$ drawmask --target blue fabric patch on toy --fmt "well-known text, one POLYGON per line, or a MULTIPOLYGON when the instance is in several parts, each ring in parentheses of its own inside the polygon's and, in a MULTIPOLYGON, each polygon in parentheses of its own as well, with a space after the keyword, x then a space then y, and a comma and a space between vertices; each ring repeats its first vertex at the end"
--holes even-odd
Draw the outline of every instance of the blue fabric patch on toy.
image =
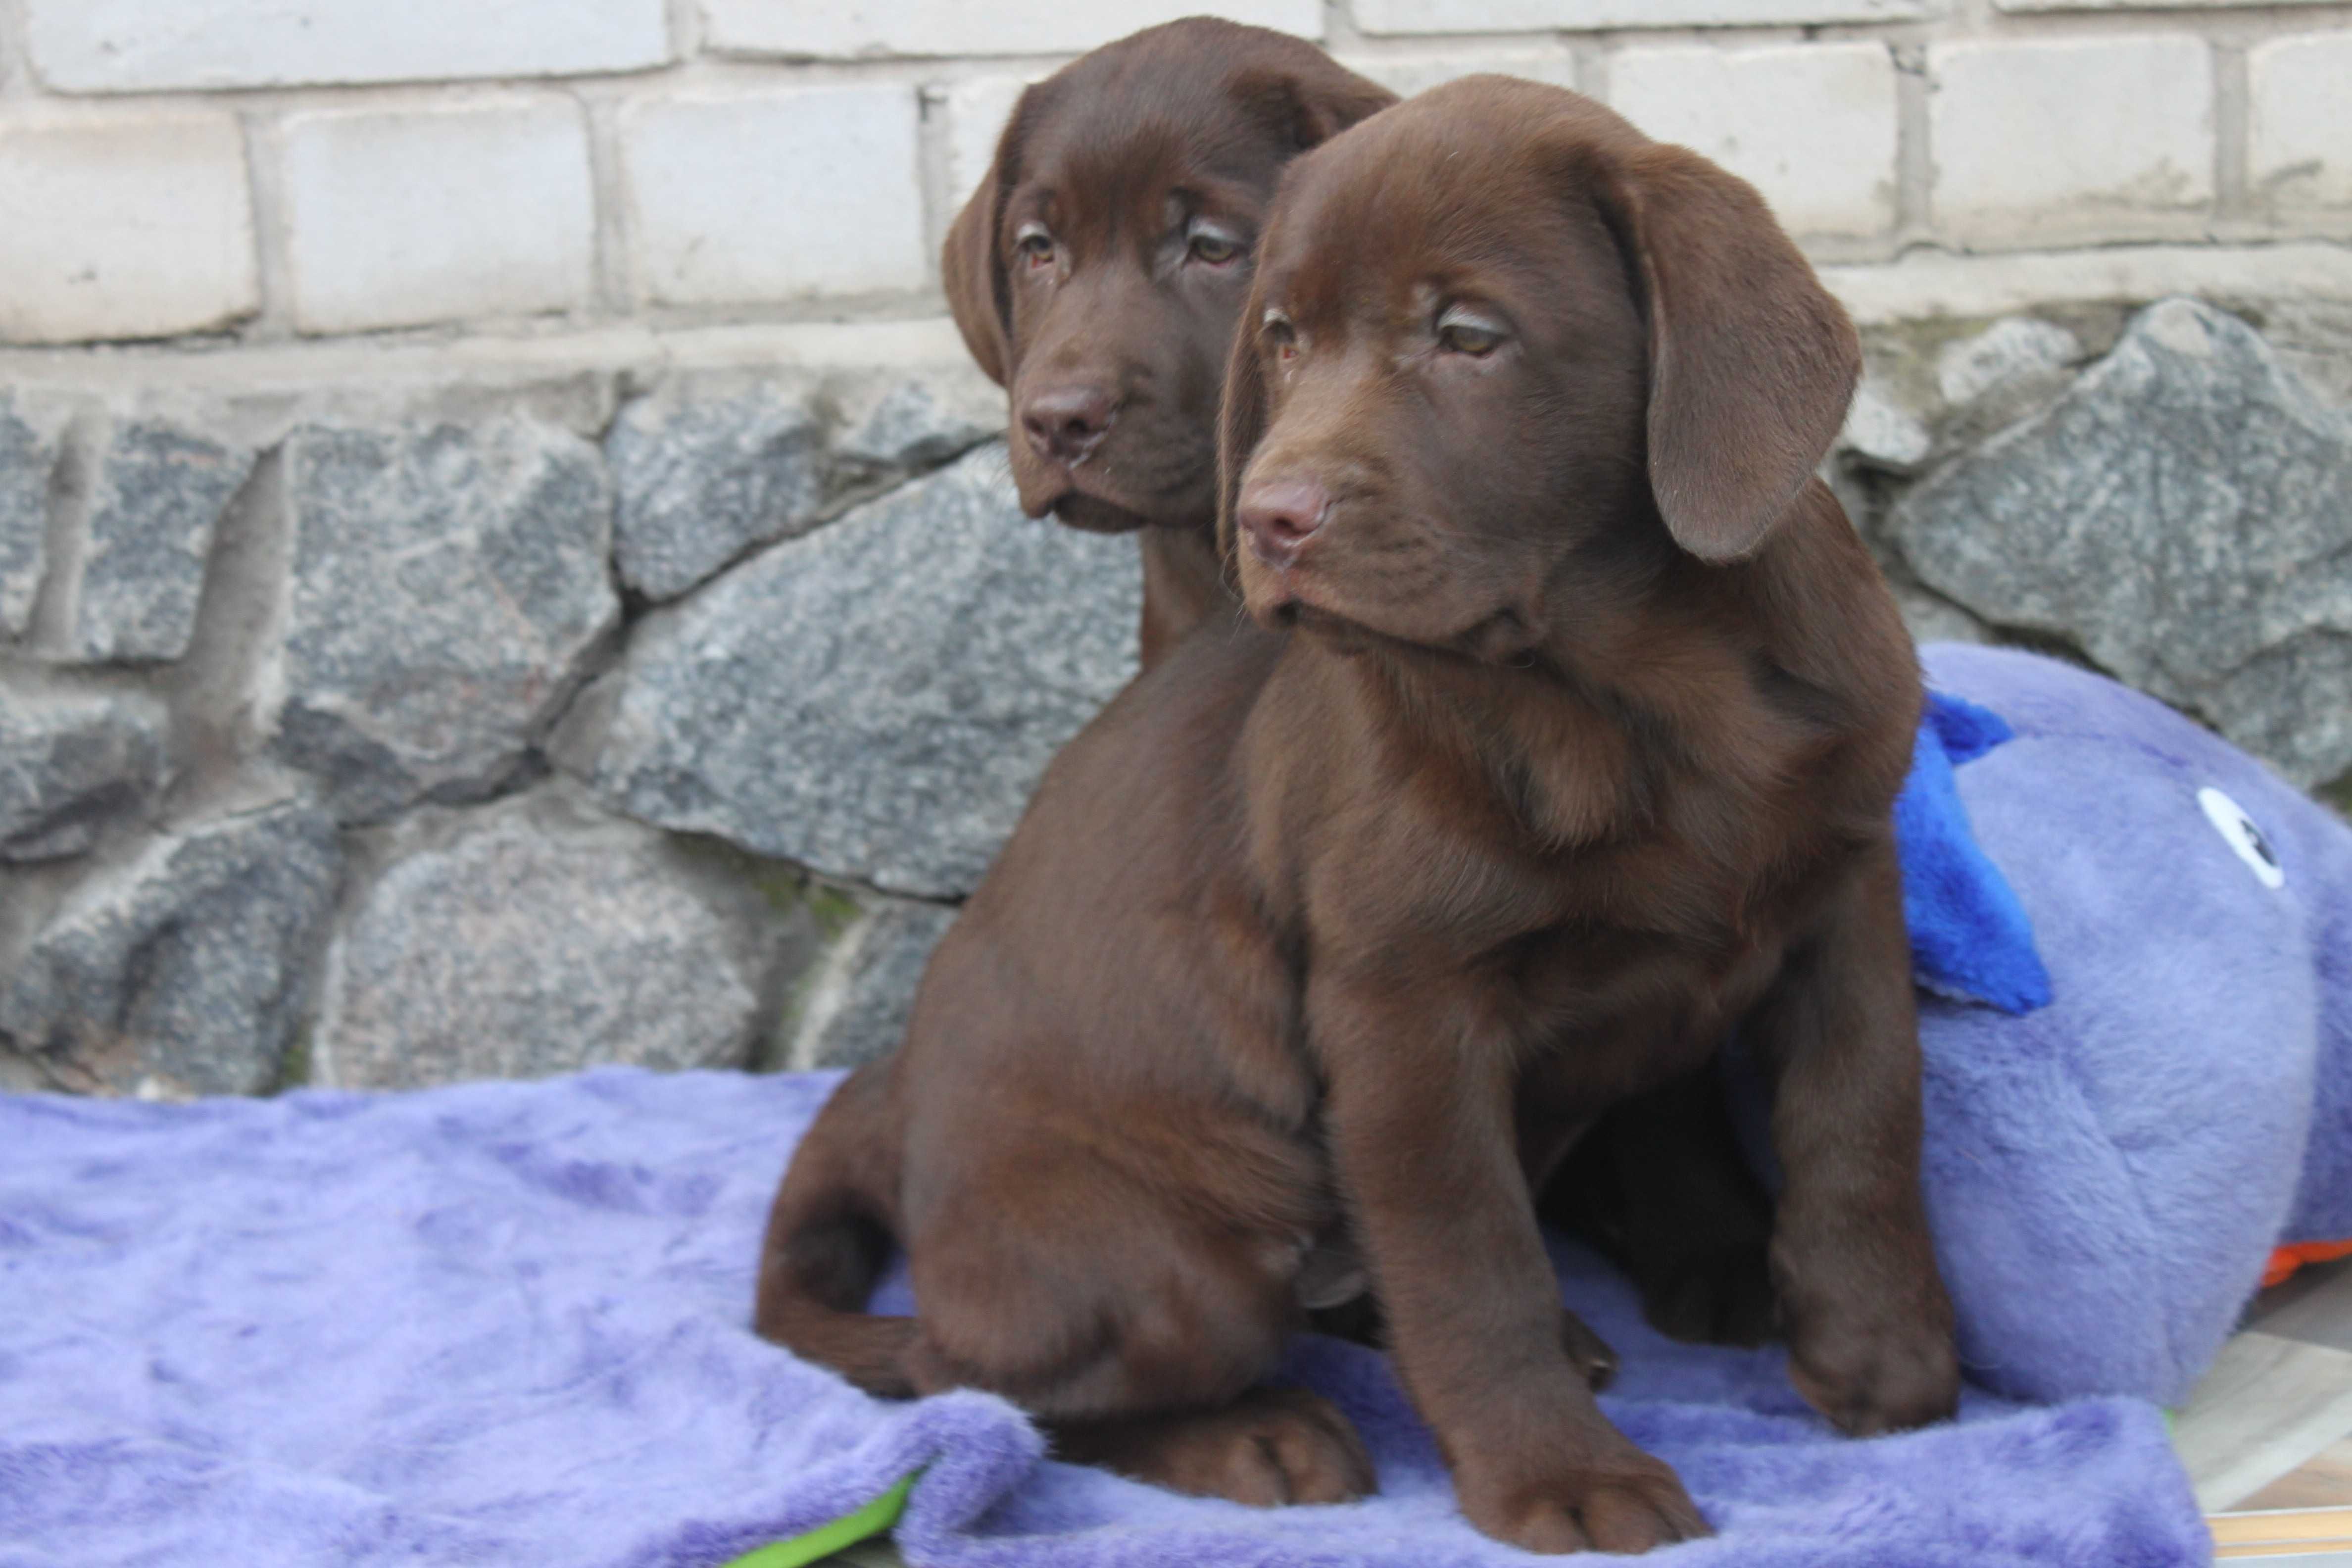
POLYGON ((1984 1003, 2011 1014, 2024 1014, 2051 1004, 2051 980, 2034 942, 2031 923, 2013 889, 1979 845, 1958 792, 1954 769, 2011 739, 2014 731, 1998 714, 1963 700, 1930 689, 1908 777, 1895 806, 1895 823, 1903 873, 1906 914, 1917 984, 1942 995, 1984 1003))

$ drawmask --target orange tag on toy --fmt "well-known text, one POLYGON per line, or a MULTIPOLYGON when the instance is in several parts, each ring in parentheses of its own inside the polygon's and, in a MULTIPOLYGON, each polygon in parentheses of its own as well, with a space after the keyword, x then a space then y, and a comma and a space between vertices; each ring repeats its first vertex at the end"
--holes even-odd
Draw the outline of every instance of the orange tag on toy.
POLYGON ((2262 1279, 2262 1286, 2266 1289, 2282 1283, 2305 1265, 2333 1261, 2352 1255, 2352 1240, 2324 1243, 2290 1244, 2274 1248, 2262 1279))

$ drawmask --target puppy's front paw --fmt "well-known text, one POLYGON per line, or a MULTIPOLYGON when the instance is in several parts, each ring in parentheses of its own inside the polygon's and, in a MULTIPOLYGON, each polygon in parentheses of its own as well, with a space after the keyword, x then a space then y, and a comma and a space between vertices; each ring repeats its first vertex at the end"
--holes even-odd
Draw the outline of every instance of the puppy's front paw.
POLYGON ((1790 1377, 1801 1394, 1835 1426, 1851 1436, 1864 1436, 1921 1426, 1954 1415, 1959 1388, 1957 1358, 1948 1316, 1938 1321, 1931 1311, 1925 1321, 1887 1319, 1866 1323, 1845 1318, 1791 1325, 1790 1377))
POLYGON ((1490 1489, 1462 1481, 1462 1506, 1466 1519, 1486 1534, 1532 1552, 1563 1553, 1592 1550, 1626 1554, 1642 1553, 1657 1546, 1709 1536, 1714 1532, 1669 1466, 1627 1445, 1593 1464, 1564 1468, 1548 1476, 1490 1489))

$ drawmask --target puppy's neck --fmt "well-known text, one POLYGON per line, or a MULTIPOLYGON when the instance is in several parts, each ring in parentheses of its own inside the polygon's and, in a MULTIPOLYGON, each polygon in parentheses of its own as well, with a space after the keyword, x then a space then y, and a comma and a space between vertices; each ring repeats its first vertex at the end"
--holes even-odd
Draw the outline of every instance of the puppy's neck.
POLYGON ((1879 573, 1824 486, 1801 496, 1787 523, 1753 559, 1713 567, 1685 557, 1619 562, 1614 574, 1570 562, 1545 595, 1541 634, 1516 657, 1489 663, 1454 653, 1387 643, 1349 656, 1322 648, 1358 684, 1384 742, 1451 760, 1455 774, 1531 846, 1558 848, 1642 832, 1671 812, 1673 795, 1691 787, 1761 799, 1845 752, 1854 777, 1901 776, 1920 701, 1916 656, 1879 573))
POLYGON ((1318 646, 1312 656, 1328 661, 1331 677, 1352 690, 1372 742, 1402 770, 1448 778, 1448 797, 1486 821, 1491 833, 1532 851, 1558 850, 1622 837, 1643 816, 1649 789, 1642 740, 1655 723, 1621 691, 1590 682, 1538 648, 1508 664, 1482 663, 1454 653, 1391 644, 1346 651, 1318 646))
POLYGON ((1143 603, 1140 632, 1141 662, 1148 668, 1174 649, 1193 629, 1213 619, 1230 619, 1239 608, 1217 552, 1213 522, 1198 526, 1150 525, 1139 532, 1139 546, 1142 563, 1143 603))
POLYGON ((1148 584, 1160 585, 1205 615, 1212 605, 1227 605, 1236 597, 1217 547, 1214 516, 1184 524, 1150 524, 1139 531, 1139 546, 1148 584))

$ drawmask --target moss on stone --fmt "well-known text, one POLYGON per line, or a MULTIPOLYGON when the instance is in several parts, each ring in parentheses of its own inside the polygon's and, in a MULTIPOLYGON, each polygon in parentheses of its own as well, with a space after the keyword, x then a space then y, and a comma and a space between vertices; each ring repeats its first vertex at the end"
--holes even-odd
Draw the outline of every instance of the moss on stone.
POLYGON ((828 945, 839 940, 865 913, 863 907, 852 895, 839 889, 812 881, 805 887, 805 903, 816 922, 821 939, 828 945))
POLYGON ((279 1061, 276 1077, 268 1092, 274 1096, 310 1085, 313 1070, 313 1031, 311 1024, 306 1021, 298 1028, 279 1061))
POLYGON ((2342 816, 2352 819, 2352 773, 2348 773, 2333 781, 2319 786, 2314 791, 2315 795, 2342 816))

